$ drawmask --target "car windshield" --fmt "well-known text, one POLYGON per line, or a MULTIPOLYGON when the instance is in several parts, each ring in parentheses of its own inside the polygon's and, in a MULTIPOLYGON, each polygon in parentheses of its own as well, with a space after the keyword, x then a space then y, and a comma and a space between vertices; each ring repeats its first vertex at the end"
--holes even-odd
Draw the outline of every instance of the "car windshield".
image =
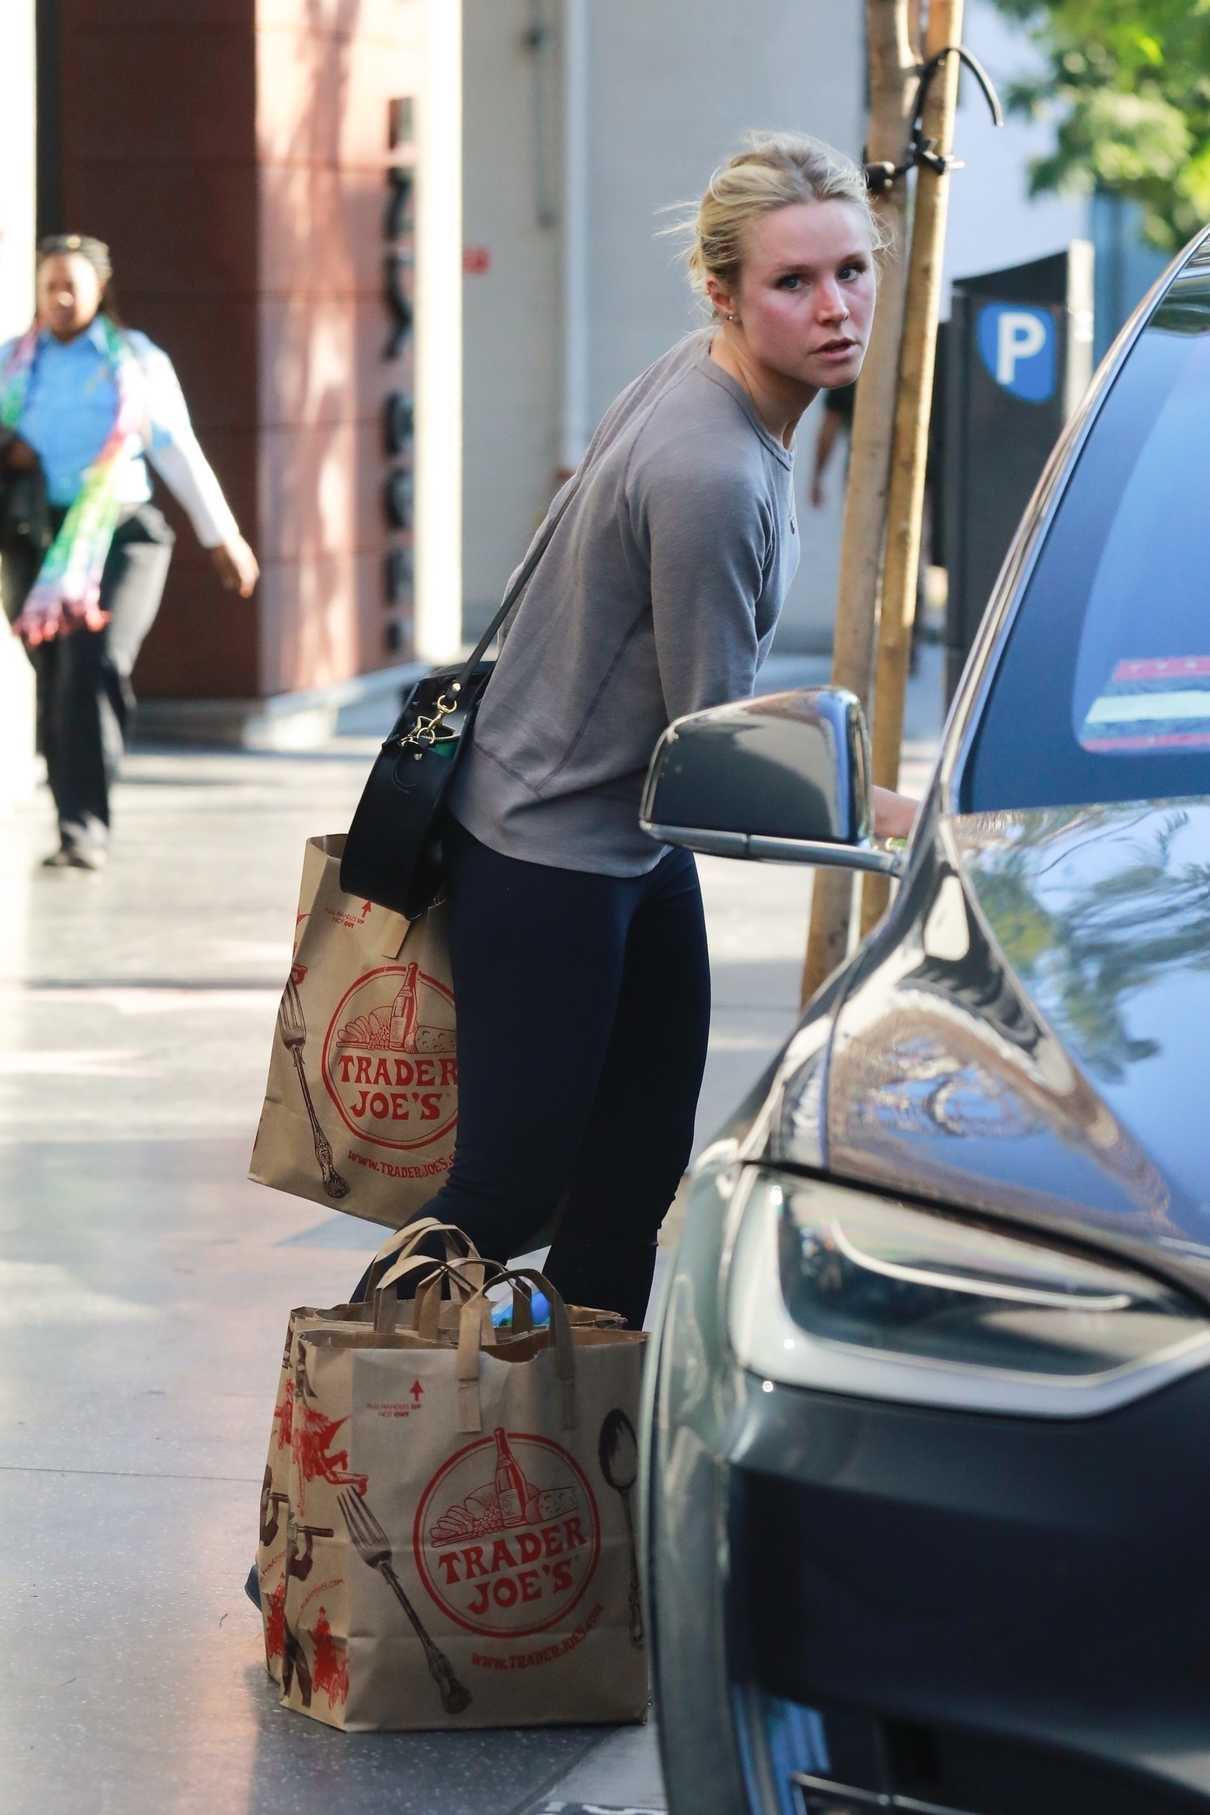
POLYGON ((1210 272, 1201 258, 1172 286, 1131 352, 1098 415, 1044 544, 1007 641, 958 789, 962 812, 1210 794, 1210 272))

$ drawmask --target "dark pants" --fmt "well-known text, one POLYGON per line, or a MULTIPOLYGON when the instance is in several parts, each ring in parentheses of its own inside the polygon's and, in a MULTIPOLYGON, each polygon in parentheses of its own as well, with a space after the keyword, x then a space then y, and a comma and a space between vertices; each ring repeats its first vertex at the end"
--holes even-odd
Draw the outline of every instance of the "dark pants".
MULTIPOLYGON (((175 537, 159 510, 148 504, 125 514, 116 530, 102 576, 100 605, 112 615, 102 631, 75 630, 30 652, 37 676, 38 735, 58 816, 60 836, 64 846, 106 844, 110 825, 110 790, 125 750, 135 700, 130 678, 141 645, 159 610, 175 537)), ((36 575, 40 557, 5 557, 5 607, 14 619, 36 575)), ((64 513, 53 514, 56 531, 64 513)))
POLYGON ((460 1099, 457 1146, 449 1181, 424 1210, 464 1229, 484 1255, 503 1260, 538 1244, 545 1226, 559 1218, 546 1270, 567 1301, 618 1310, 634 1328, 641 1325, 651 1288, 658 1231, 690 1156, 709 1031, 710 985, 704 919, 695 863, 687 851, 670 851, 647 876, 620 878, 552 868, 498 855, 453 823, 448 836, 451 960, 457 1007, 460 1099))

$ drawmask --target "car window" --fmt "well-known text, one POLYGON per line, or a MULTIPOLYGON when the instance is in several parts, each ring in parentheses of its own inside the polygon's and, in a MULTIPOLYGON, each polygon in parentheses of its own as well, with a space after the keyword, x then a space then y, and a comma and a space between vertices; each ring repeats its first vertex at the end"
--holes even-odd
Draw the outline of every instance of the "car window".
POLYGON ((1098 415, 1041 551, 1005 647, 959 786, 960 810, 973 811, 1210 794, 1210 280, 1203 266, 1178 279, 1134 346, 1098 415))

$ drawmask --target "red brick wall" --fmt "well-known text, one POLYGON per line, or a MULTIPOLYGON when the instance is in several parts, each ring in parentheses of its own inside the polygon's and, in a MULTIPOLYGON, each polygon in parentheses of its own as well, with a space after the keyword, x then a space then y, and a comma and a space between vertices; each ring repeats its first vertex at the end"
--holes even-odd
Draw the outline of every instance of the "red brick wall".
MULTIPOLYGON (((388 544, 409 539, 388 534, 381 501, 389 463, 384 449, 383 406, 390 389, 412 390, 411 342, 397 361, 384 360, 391 320, 382 294, 389 163, 410 160, 411 146, 390 147, 390 99, 413 94, 418 83, 420 7, 389 0, 260 0, 257 45, 261 279, 259 387, 263 582, 261 670, 266 693, 322 684, 409 657, 410 636, 396 649, 388 648, 384 569, 388 544)), ((395 613, 406 633, 411 613, 395 613)))
POLYGON ((202 443, 263 566, 262 585, 250 604, 224 594, 181 513, 168 505, 179 539, 164 606, 139 663, 137 685, 144 696, 250 698, 326 684, 408 657, 410 612, 384 608, 386 548, 408 539, 388 531, 380 502, 388 464, 383 446, 382 405, 388 389, 411 389, 410 354, 388 366, 383 359, 389 324, 382 279, 388 165, 411 155, 388 147, 388 102, 413 91, 419 76, 418 5, 396 0, 62 0, 62 152, 65 223, 112 243, 125 319, 164 346, 175 362, 202 443), (395 617, 405 636, 389 648, 387 625, 395 617))

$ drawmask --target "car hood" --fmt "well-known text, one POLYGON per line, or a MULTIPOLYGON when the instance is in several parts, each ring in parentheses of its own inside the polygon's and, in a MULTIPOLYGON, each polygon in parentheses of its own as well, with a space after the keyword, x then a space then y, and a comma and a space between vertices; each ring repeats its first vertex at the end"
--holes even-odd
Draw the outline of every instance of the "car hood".
POLYGON ((937 1200, 1087 1230, 1089 1225, 1210 1263, 1210 1131, 1205 1030, 1210 1024, 1210 800, 1183 801, 1020 811, 942 818, 884 930, 860 957, 832 1027, 822 1091, 816 1063, 784 1076, 782 1129, 791 1129, 786 1157, 818 1165, 805 1119, 793 1115, 796 1097, 825 1104, 827 1169, 937 1200))

